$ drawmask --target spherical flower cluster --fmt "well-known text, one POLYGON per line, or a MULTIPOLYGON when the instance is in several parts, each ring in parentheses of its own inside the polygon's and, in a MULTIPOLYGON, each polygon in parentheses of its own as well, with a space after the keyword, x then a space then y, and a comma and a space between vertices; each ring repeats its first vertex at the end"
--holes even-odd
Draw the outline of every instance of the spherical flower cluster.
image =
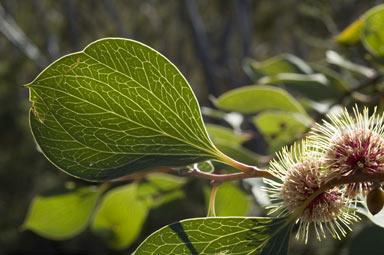
POLYGON ((324 163, 322 158, 318 154, 311 151, 310 147, 305 141, 300 145, 294 145, 290 149, 285 148, 278 155, 278 159, 271 162, 270 172, 282 181, 278 182, 268 179, 264 179, 268 186, 267 190, 273 203, 269 208, 271 214, 276 213, 280 216, 296 215, 299 229, 295 238, 307 241, 308 237, 308 230, 310 225, 314 225, 318 239, 325 238, 325 229, 334 237, 339 239, 346 234, 345 228, 349 229, 348 225, 357 218, 346 205, 347 201, 338 188, 333 188, 326 190, 319 190, 325 183, 326 179, 324 175, 324 163))
POLYGON ((379 116, 375 113, 369 116, 367 107, 360 114, 356 106, 352 116, 345 109, 342 114, 329 115, 329 122, 325 121, 313 129, 310 136, 299 145, 295 145, 290 148, 284 148, 270 164, 270 172, 281 181, 265 180, 268 185, 267 190, 273 203, 269 208, 271 214, 275 213, 279 216, 286 216, 290 215, 297 220, 299 227, 296 237, 307 241, 309 226, 313 225, 319 241, 328 231, 335 239, 345 235, 350 223, 358 220, 353 206, 359 197, 374 197, 375 194, 379 194, 382 202, 371 203, 371 213, 377 213, 384 205, 384 195, 380 191, 380 182, 371 182, 366 180, 375 179, 370 177, 379 174, 384 174, 384 115, 379 116), (365 176, 365 181, 359 181, 360 176, 365 176))
MULTIPOLYGON (((362 173, 369 174, 384 173, 384 134, 383 116, 380 117, 375 114, 369 117, 367 108, 364 109, 363 114, 359 113, 357 108, 354 108, 354 115, 350 116, 346 110, 341 115, 329 115, 330 122, 324 122, 323 125, 317 125, 309 138, 314 146, 323 154, 326 167, 325 169, 328 181, 337 178, 344 176, 350 176, 362 173)), ((372 182, 359 182, 346 185, 344 194, 349 198, 355 198, 359 195, 366 196, 372 186, 372 182)))

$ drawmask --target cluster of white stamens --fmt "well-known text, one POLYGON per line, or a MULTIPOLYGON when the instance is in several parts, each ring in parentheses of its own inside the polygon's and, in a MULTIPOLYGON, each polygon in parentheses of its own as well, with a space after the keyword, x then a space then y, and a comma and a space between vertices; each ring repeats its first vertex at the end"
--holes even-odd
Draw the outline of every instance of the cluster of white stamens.
POLYGON ((307 241, 309 225, 313 225, 318 239, 325 238, 325 229, 336 239, 346 235, 345 229, 350 229, 348 225, 353 221, 357 222, 358 218, 350 207, 351 202, 359 195, 366 196, 371 189, 373 183, 367 182, 357 182, 325 190, 320 188, 332 180, 338 179, 344 176, 352 176, 359 173, 369 174, 384 173, 384 131, 383 116, 369 115, 366 108, 362 115, 355 107, 353 117, 345 110, 342 115, 329 115, 330 122, 326 122, 314 128, 310 137, 299 146, 295 145, 290 148, 284 148, 276 160, 271 162, 270 172, 282 181, 276 182, 272 180, 265 180, 269 187, 267 189, 273 203, 269 208, 271 213, 276 213, 280 216, 296 215, 299 228, 296 238, 307 241))

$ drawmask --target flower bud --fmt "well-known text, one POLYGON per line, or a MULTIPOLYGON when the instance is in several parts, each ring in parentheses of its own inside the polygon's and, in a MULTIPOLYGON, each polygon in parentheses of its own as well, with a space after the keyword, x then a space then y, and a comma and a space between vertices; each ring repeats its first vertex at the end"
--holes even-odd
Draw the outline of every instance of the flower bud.
POLYGON ((367 196, 366 201, 368 208, 371 214, 374 215, 381 211, 384 205, 384 193, 381 188, 375 188, 370 191, 367 196))

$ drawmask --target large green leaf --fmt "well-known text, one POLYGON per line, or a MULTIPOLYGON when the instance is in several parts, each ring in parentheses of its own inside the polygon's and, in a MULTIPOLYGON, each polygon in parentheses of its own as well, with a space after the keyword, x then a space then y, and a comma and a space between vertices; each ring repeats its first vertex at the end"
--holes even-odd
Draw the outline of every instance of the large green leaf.
POLYGON ((89 219, 96 205, 97 200, 101 192, 93 186, 89 187, 81 188, 77 190, 63 193, 46 196, 37 196, 33 201, 29 209, 28 215, 24 223, 23 227, 33 231, 42 236, 49 239, 61 240, 68 239, 79 233, 87 227, 89 219))
POLYGON ((147 215, 148 209, 145 202, 137 198, 137 184, 130 184, 116 188, 108 192, 104 197, 100 205, 95 214, 94 220, 92 224, 92 230, 97 234, 101 236, 105 239, 109 246, 115 249, 123 249, 130 245, 134 241, 135 241, 140 232, 147 215))
POLYGON ((361 31, 361 35, 362 41, 367 50, 373 54, 373 55, 381 57, 384 56, 384 28, 383 30, 384 24, 384 5, 382 4, 373 8, 367 12, 364 16, 364 23, 363 27, 361 31))
POLYGON ((281 110, 289 112, 296 112, 306 114, 302 106, 289 94, 285 90, 281 89, 271 86, 265 86, 257 85, 255 86, 249 86, 233 90, 226 93, 220 96, 215 102, 216 106, 223 109, 233 111, 237 111, 243 113, 255 113, 264 110, 281 110))
POLYGON ((209 139, 202 120, 198 102, 186 80, 173 64, 158 52, 136 41, 110 38, 97 41, 86 47, 83 51, 65 56, 52 64, 39 75, 32 83, 27 85, 30 90, 30 99, 33 105, 30 119, 32 131, 37 142, 45 156, 60 169, 72 175, 89 180, 102 180, 111 179, 142 170, 163 166, 181 166, 208 159, 220 158, 220 154, 209 139))
POLYGON ((177 255, 204 255, 221 254, 254 255, 258 254, 269 255, 282 255, 287 254, 288 246, 288 242, 292 225, 286 222, 286 219, 263 218, 227 217, 209 217, 184 220, 174 223, 159 230, 148 237, 138 248, 134 254, 137 255, 166 255, 170 254, 177 255))

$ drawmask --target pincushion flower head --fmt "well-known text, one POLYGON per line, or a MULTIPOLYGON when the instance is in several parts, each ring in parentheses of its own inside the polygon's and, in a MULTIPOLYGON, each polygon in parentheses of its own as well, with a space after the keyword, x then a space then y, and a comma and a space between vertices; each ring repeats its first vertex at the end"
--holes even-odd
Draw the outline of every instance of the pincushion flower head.
MULTIPOLYGON (((383 136, 384 130, 383 119, 383 115, 379 116, 374 112, 370 117, 366 107, 361 114, 356 106, 353 110, 353 115, 351 115, 345 110, 340 114, 329 115, 330 122, 324 121, 323 125, 317 125, 310 137, 311 142, 323 155, 326 166, 325 173, 327 181, 344 176, 350 176, 362 173, 369 174, 384 173, 384 140, 383 136)), ((345 195, 349 198, 355 198, 359 194, 366 196, 374 183, 368 182, 358 182, 349 184, 345 186, 345 195)))
POLYGON ((317 239, 325 238, 327 230, 334 238, 339 239, 346 234, 345 228, 350 229, 348 226, 356 217, 347 206, 347 201, 338 188, 336 187, 326 190, 319 189, 324 185, 326 179, 323 174, 324 172, 324 164, 323 160, 318 153, 314 153, 308 146, 307 142, 303 141, 301 145, 293 145, 290 149, 284 148, 281 152, 277 154, 277 159, 272 161, 269 170, 280 182, 268 179, 263 180, 268 186, 267 190, 270 196, 272 204, 266 209, 270 209, 269 214, 277 214, 278 217, 292 215, 297 218, 296 223, 300 225, 296 237, 307 242, 309 228, 312 224, 315 230, 317 239))

